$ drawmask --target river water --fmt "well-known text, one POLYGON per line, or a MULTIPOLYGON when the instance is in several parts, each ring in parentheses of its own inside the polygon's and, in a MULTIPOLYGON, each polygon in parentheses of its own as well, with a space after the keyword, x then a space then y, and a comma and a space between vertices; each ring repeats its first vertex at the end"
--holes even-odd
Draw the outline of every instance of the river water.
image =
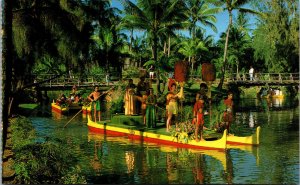
MULTIPOLYGON (((60 133, 62 139, 66 139, 73 149, 75 154, 80 162, 80 167, 89 184, 95 184, 192 184, 196 183, 217 184, 233 183, 238 184, 299 184, 299 104, 291 106, 296 101, 274 100, 270 102, 259 101, 255 99, 244 99, 239 102, 236 114, 236 124, 244 128, 254 130, 259 124, 261 127, 261 144, 258 146, 229 146, 225 152, 213 150, 197 150, 179 148, 148 143, 134 140, 130 140, 124 137, 113 137, 108 135, 96 134, 90 133, 86 125, 87 121, 86 117, 82 115, 75 117, 64 129, 63 127, 75 114, 64 116, 52 112, 50 116, 41 116, 41 114, 33 114, 30 117, 35 127, 40 138, 47 136, 51 137, 55 134, 60 133)), ((47 105, 43 111, 50 111, 50 105, 47 105)))

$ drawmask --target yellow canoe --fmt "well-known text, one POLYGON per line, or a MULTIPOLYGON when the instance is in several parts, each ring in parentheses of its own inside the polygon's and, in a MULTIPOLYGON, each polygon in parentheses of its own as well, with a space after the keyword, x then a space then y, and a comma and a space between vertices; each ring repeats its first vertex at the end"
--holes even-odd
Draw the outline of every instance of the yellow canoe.
POLYGON ((54 102, 52 102, 51 105, 52 111, 62 114, 67 113, 69 109, 68 107, 63 107, 59 105, 58 105, 54 102))
MULTIPOLYGON (((159 130, 159 129, 155 129, 137 128, 136 126, 132 126, 123 124, 117 124, 112 122, 108 123, 107 121, 95 122, 91 120, 90 116, 88 116, 88 121, 87 126, 91 132, 111 134, 121 136, 126 136, 132 139, 142 139, 143 141, 147 141, 162 144, 175 146, 185 148, 191 148, 212 149, 225 150, 226 148, 227 134, 227 130, 224 131, 223 135, 220 139, 212 141, 200 140, 202 141, 197 142, 194 140, 189 140, 185 142, 182 141, 168 133, 159 130)), ((163 130, 166 128, 160 128, 163 130)))
POLYGON ((57 105, 54 101, 54 99, 52 103, 51 102, 51 107, 53 111, 58 113, 63 114, 67 113, 69 111, 76 111, 81 109, 83 107, 81 106, 76 103, 72 103, 71 105, 65 106, 61 107, 63 106, 57 105))
POLYGON ((87 114, 91 112, 91 105, 89 104, 90 105, 85 106, 87 105, 83 105, 82 108, 82 112, 83 114, 87 114))

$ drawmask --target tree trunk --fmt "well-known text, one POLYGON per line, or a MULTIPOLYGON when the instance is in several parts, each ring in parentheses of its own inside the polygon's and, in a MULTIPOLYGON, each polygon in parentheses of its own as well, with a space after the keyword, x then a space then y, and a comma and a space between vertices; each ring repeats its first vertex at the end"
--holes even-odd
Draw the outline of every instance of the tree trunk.
POLYGON ((4 24, 3 35, 3 40, 2 61, 2 83, 3 95, 1 100, 2 102, 2 122, 3 126, 2 151, 4 151, 6 143, 7 135, 8 124, 9 110, 9 97, 11 93, 12 70, 12 16, 12 1, 2 1, 4 2, 3 15, 4 24))
POLYGON ((167 50, 167 44, 168 43, 164 42, 164 52, 163 50, 164 56, 166 54, 167 50))
POLYGON ((224 52, 223 61, 222 73, 219 85, 218 84, 218 89, 221 90, 224 82, 225 75, 227 64, 227 55, 228 45, 229 35, 232 23, 232 13, 233 12, 229 11, 229 24, 227 30, 225 44, 224 52))
POLYGON ((133 50, 132 49, 133 39, 133 29, 131 29, 130 32, 130 42, 129 51, 133 50))
POLYGON ((171 42, 170 34, 168 38, 168 58, 170 56, 170 52, 171 42))

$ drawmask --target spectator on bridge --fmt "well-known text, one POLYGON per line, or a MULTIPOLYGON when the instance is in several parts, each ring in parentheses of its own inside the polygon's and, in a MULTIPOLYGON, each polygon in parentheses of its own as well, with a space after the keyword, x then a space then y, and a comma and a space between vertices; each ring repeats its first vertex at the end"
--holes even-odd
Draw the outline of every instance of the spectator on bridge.
POLYGON ((108 73, 107 72, 105 79, 106 79, 106 83, 108 87, 111 81, 110 78, 110 74, 108 73))
POLYGON ((250 68, 249 72, 250 80, 250 81, 254 81, 253 75, 254 73, 254 69, 251 65, 250 68))
POLYGON ((154 79, 154 67, 152 64, 149 69, 149 75, 150 79, 154 79))

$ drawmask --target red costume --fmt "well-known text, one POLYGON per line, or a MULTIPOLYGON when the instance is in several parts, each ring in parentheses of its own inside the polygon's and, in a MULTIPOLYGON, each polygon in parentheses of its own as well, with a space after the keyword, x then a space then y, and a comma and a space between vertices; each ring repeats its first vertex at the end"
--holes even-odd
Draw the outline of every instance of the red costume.
POLYGON ((193 112, 196 113, 198 122, 196 123, 199 125, 203 125, 204 123, 204 117, 203 113, 204 103, 199 101, 197 101, 194 105, 194 107, 193 112), (198 111, 201 109, 202 109, 202 111, 198 111))
POLYGON ((225 104, 227 108, 223 115, 223 119, 225 122, 229 122, 229 125, 233 120, 233 116, 232 111, 233 101, 232 99, 228 99, 228 98, 224 100, 224 104, 225 104))

